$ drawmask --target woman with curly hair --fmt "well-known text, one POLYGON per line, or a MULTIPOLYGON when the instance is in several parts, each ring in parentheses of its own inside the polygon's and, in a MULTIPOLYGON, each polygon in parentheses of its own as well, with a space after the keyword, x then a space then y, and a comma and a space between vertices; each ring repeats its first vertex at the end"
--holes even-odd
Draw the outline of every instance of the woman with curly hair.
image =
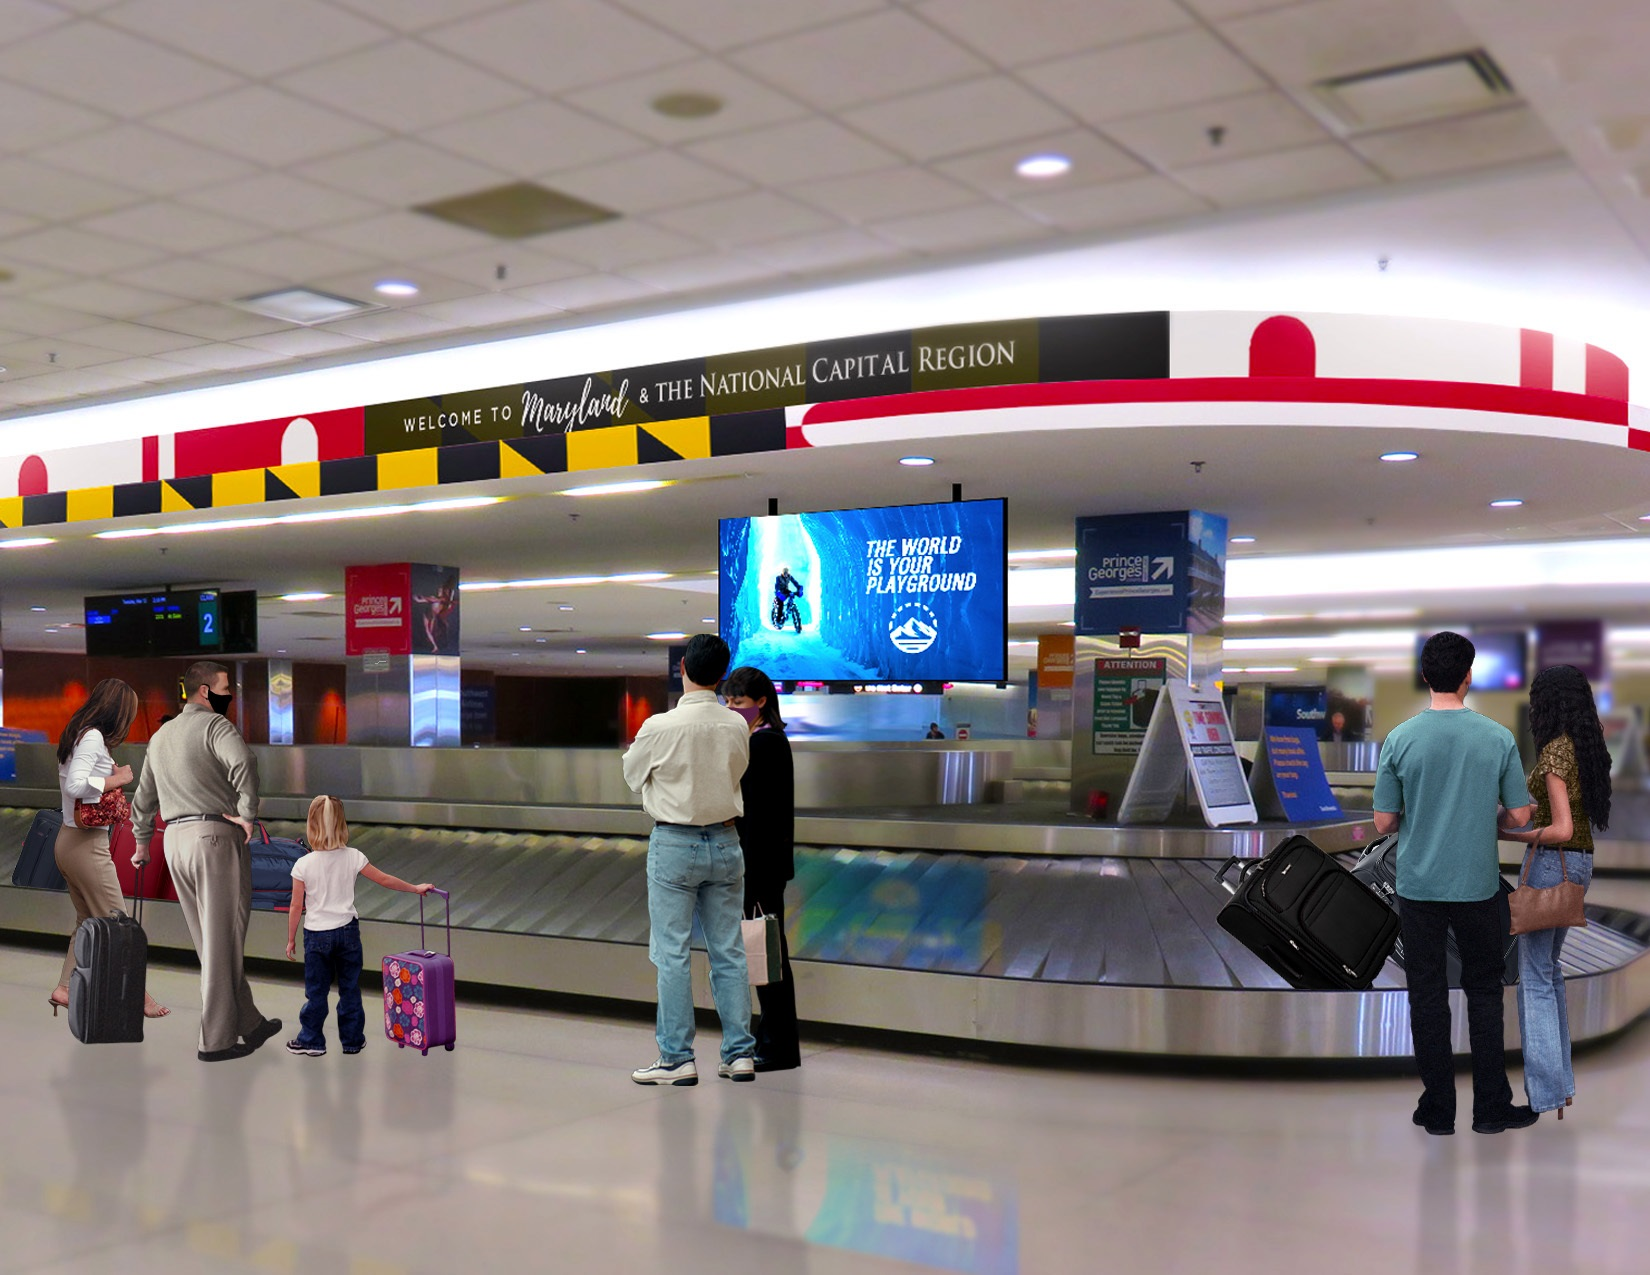
MULTIPOLYGON (((1528 885, 1547 889, 1566 879, 1587 887, 1593 875, 1593 829, 1604 830, 1608 824, 1612 793, 1610 760, 1591 687, 1583 674, 1573 666, 1559 665, 1541 671, 1530 686, 1530 725, 1539 757, 1527 780, 1536 809, 1528 831, 1502 830, 1501 837, 1529 844, 1528 885)), ((1566 927, 1523 934, 1520 939, 1520 981, 1518 999, 1527 1097, 1533 1111, 1558 1110, 1560 1120, 1575 1092, 1565 988, 1559 957, 1567 932, 1566 927)))

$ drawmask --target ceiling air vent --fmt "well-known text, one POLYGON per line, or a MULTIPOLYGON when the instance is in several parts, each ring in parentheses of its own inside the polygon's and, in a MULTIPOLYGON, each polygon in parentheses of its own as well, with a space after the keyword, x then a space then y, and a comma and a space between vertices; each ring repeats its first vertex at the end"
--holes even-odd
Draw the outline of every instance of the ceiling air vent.
POLYGON ((1348 127, 1364 130, 1457 116, 1513 103, 1518 98, 1507 78, 1487 52, 1478 50, 1320 81, 1314 91, 1348 127))
POLYGON ((419 206, 414 211, 503 239, 521 239, 615 219, 618 213, 566 194, 529 182, 517 182, 419 206))
POLYGON ((245 310, 294 324, 309 325, 322 323, 384 308, 374 303, 360 301, 301 287, 291 287, 237 299, 232 304, 245 310))

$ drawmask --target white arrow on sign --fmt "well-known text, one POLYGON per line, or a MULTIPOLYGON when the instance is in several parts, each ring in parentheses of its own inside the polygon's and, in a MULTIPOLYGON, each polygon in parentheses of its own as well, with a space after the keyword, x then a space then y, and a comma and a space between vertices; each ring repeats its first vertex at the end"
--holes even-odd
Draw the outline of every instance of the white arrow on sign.
POLYGON ((1174 557, 1153 557, 1151 579, 1156 580, 1168 577, 1172 577, 1174 564, 1174 557))

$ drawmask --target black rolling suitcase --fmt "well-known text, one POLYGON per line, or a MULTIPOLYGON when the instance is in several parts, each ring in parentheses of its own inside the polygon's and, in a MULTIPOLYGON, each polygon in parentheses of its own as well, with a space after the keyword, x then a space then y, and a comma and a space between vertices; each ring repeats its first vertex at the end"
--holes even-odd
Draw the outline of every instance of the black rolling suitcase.
POLYGON ((68 885, 55 864, 55 842, 63 821, 60 811, 53 809, 41 809, 34 817, 12 875, 12 885, 22 887, 65 891, 68 885))
MULTIPOLYGON (((1219 924, 1299 990, 1367 990, 1387 959, 1398 934, 1398 916, 1370 889, 1307 838, 1293 835, 1262 859, 1243 865, 1231 900, 1218 915, 1219 924)), ((1220 880, 1240 861, 1234 858, 1220 868, 1220 880)))
MULTIPOLYGON (((1397 912, 1400 908, 1396 887, 1396 835, 1390 835, 1371 842, 1350 870, 1397 912)), ((1502 979, 1504 986, 1515 986, 1519 980, 1518 938, 1510 933, 1510 897, 1513 887, 1503 878, 1498 878, 1499 888, 1498 904, 1501 916, 1504 958, 1502 979)), ((1451 987, 1461 987, 1461 960, 1453 930, 1446 933, 1446 978, 1451 987)), ((1402 968, 1406 968, 1401 935, 1393 946, 1392 959, 1402 968)))
POLYGON ((147 938, 139 921, 121 912, 105 917, 88 918, 77 928, 74 941, 75 966, 70 977, 68 1013, 70 1031, 83 1043, 141 1042, 144 1037, 144 1007, 146 987, 147 938))

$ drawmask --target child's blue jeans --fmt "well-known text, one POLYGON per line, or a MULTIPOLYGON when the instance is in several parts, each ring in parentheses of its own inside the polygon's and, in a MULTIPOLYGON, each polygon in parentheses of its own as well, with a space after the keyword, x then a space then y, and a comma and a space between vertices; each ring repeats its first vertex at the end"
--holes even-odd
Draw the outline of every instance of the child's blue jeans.
POLYGON ((358 920, 352 920, 343 927, 324 931, 304 931, 304 966, 306 1002, 300 1014, 301 1031, 296 1041, 304 1048, 325 1048, 324 1026, 327 1016, 329 990, 335 981, 338 988, 337 1016, 340 1040, 344 1049, 353 1051, 362 1048, 365 1042, 365 1017, 360 990, 363 956, 358 920))

